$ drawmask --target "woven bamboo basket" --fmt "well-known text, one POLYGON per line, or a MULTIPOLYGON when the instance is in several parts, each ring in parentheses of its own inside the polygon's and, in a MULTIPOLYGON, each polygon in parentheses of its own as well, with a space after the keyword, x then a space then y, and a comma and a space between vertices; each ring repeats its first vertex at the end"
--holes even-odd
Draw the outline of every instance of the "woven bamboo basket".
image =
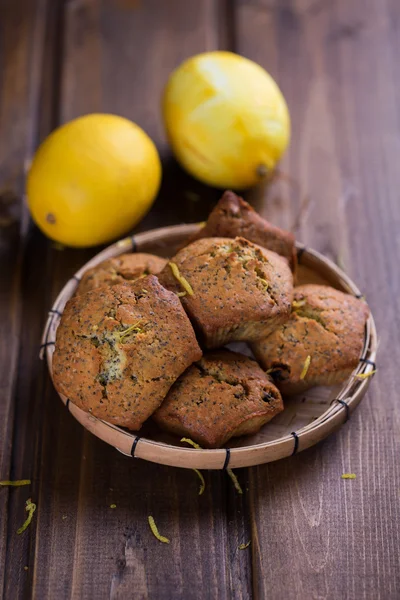
MULTIPOLYGON (((364 348, 358 366, 348 380, 342 385, 328 388, 316 387, 299 396, 286 399, 284 411, 267 424, 256 434, 230 440, 229 448, 201 450, 179 446, 179 439, 160 432, 153 426, 146 424, 138 435, 101 420, 77 407, 64 396, 60 396, 70 413, 89 431, 121 452, 126 455, 166 465, 188 468, 216 469, 245 467, 274 461, 294 454, 312 446, 323 439, 343 425, 366 393, 371 377, 360 378, 356 375, 375 371, 377 340, 375 324, 371 314, 365 328, 364 348)), ((153 230, 123 239, 108 247, 83 266, 63 288, 49 313, 44 330, 41 347, 41 358, 46 357, 50 375, 52 378, 52 360, 55 344, 56 332, 65 304, 73 294, 84 272, 104 260, 131 251, 147 252, 163 256, 172 256, 178 246, 199 228, 198 224, 173 226, 153 230)), ((299 262, 298 283, 324 283, 361 298, 360 291, 349 277, 331 261, 316 251, 297 244, 299 262)), ((235 345, 237 350, 246 351, 247 346, 235 345)))

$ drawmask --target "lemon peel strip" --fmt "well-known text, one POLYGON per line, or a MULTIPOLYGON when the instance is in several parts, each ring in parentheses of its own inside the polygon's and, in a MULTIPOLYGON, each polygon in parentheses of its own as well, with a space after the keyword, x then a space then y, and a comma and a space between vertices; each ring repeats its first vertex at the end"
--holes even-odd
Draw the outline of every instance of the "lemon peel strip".
POLYGON ((4 481, 0 481, 0 486, 13 486, 13 487, 29 485, 31 484, 31 480, 14 480, 16 481, 8 480, 2 480, 4 481))
POLYGON ((121 332, 119 336, 121 342, 123 339, 123 338, 133 331, 137 332, 138 333, 142 332, 143 330, 139 327, 138 326, 141 321, 140 319, 139 321, 138 321, 130 326, 126 329, 121 332))
POLYGON ((345 473, 341 475, 342 480, 343 479, 356 479, 356 474, 352 473, 345 473))
POLYGON ((176 278, 188 295, 193 296, 194 294, 193 288, 191 286, 184 276, 181 275, 178 266, 175 264, 177 263, 169 262, 169 265, 175 278, 176 278))
MULTIPOLYGON (((233 483, 235 488, 238 492, 239 494, 243 494, 243 491, 236 476, 231 469, 227 468, 227 472, 233 483)), ((191 445, 196 449, 202 449, 201 446, 189 438, 181 438, 180 442, 185 442, 191 445)), ((192 469, 194 470, 200 475, 201 475, 198 471, 197 469, 192 469)), ((199 495, 201 495, 200 493, 199 491, 199 495)))
POLYGON ((309 368, 311 361, 311 357, 312 356, 308 355, 305 361, 302 371, 300 375, 300 379, 302 380, 305 378, 309 368))
POLYGON ((250 539, 247 543, 243 543, 238 546, 238 549, 241 550, 247 549, 250 545, 251 544, 251 540, 250 539))
POLYGON ((294 309, 299 308, 305 305, 306 301, 305 300, 301 300, 299 301, 293 300, 292 304, 292 308, 294 309))
POLYGON ((17 534, 19 535, 25 531, 32 521, 33 515, 36 509, 36 504, 32 503, 30 498, 26 501, 26 505, 25 509, 28 513, 28 516, 26 520, 22 526, 17 530, 17 534))
POLYGON ((377 369, 376 369, 366 373, 360 373, 355 375, 356 378, 361 379, 366 379, 373 376, 377 371, 377 369))
POLYGON ((180 441, 184 443, 187 443, 192 446, 196 449, 202 449, 201 446, 189 438, 183 437, 180 441))
POLYGON ((277 371, 279 371, 282 369, 279 367, 274 367, 267 369, 265 372, 266 374, 270 374, 277 371))
POLYGON ((170 540, 164 536, 162 536, 159 532, 154 520, 153 516, 149 515, 151 516, 148 516, 148 520, 150 528, 153 534, 160 542, 168 544, 170 543, 170 540))
POLYGON ((197 475, 199 478, 201 483, 198 494, 199 496, 203 494, 206 486, 204 478, 201 472, 197 469, 193 469, 193 470, 197 475))
POLYGON ((232 469, 229 468, 228 467, 227 472, 233 483, 235 488, 239 494, 243 494, 243 491, 238 480, 236 476, 233 472, 232 469))
MULTIPOLYGON (((198 495, 202 495, 204 493, 206 484, 203 476, 201 472, 197 469, 192 469, 198 476, 201 482, 198 495)), ((202 449, 201 446, 189 438, 188 438, 183 437, 180 441, 184 443, 187 443, 192 446, 196 449, 202 449)))

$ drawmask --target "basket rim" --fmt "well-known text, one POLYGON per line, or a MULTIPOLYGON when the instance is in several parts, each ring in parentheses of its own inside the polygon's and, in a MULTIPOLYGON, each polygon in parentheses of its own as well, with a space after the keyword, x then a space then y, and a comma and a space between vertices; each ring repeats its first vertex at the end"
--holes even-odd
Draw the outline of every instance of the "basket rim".
MULTIPOLYGON (((366 392, 372 378, 359 379, 357 375, 374 371, 377 348, 377 332, 371 310, 366 326, 364 347, 358 366, 342 388, 327 410, 309 424, 290 434, 265 442, 240 447, 200 450, 148 439, 97 418, 79 408, 60 393, 61 399, 75 418, 87 429, 125 455, 135 457, 162 464, 187 468, 216 469, 246 467, 273 461, 292 455, 309 447, 326 437, 345 423, 366 392)), ((101 251, 79 269, 63 287, 49 312, 42 336, 40 358, 46 357, 49 373, 52 380, 52 355, 54 350, 56 330, 66 303, 75 290, 83 273, 88 269, 111 257, 130 251, 141 251, 140 247, 147 243, 163 240, 174 234, 191 235, 199 229, 200 223, 193 224, 180 224, 154 229, 121 239, 101 251)), ((362 297, 360 291, 350 277, 332 261, 315 250, 296 241, 296 246, 300 262, 306 266, 316 266, 328 268, 335 276, 343 289, 354 296, 362 297)))

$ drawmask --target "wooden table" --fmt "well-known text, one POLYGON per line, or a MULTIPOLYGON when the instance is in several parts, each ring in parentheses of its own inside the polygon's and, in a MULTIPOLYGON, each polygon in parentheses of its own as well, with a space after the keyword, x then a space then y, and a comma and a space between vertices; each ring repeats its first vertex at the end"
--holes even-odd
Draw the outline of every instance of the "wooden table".
POLYGON ((4 598, 68 599, 141 598, 194 600, 228 598, 387 600, 400 598, 400 403, 399 399, 400 329, 400 5, 398 0, 113 0, 2 0, 0 10, 0 254, 1 258, 0 407, 0 479, 32 478, 30 488, 0 489, 0 585, 4 598), (24 173, 36 146, 57 124, 88 112, 109 111, 134 119, 156 141, 164 160, 164 179, 159 199, 139 229, 203 219, 220 194, 187 177, 170 158, 161 123, 160 94, 170 71, 189 55, 218 48, 232 49, 261 63, 277 80, 290 104, 294 139, 281 167, 299 186, 279 180, 269 192, 247 194, 271 220, 286 227, 295 226, 299 239, 341 263, 364 291, 376 317, 380 338, 379 371, 359 409, 339 432, 317 446, 288 460, 237 472, 246 494, 240 498, 224 473, 207 471, 205 495, 198 497, 198 481, 193 472, 159 466, 125 457, 84 431, 65 410, 49 380, 45 364, 38 360, 39 341, 48 308, 65 281, 95 250, 60 250, 31 225, 23 201, 24 173), (38 507, 31 526, 22 536, 15 533, 23 521, 25 501, 30 495, 38 507), (147 515, 154 515, 161 531, 172 539, 170 546, 159 543, 149 531, 147 515), (341 480, 343 472, 356 472, 357 480, 341 480), (248 550, 238 550, 239 545, 251 539, 248 550))

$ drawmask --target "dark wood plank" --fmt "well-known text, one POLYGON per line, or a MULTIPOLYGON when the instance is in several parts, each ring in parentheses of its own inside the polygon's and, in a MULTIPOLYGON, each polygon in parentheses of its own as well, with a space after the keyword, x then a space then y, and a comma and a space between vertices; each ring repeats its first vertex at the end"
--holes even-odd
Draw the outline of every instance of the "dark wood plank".
POLYGON ((396 333, 399 329, 399 198, 397 86, 400 13, 395 0, 382 7, 378 0, 346 2, 302 1, 236 2, 233 13, 229 2, 168 3, 119 0, 113 3, 69 2, 64 10, 64 37, 59 28, 58 7, 47 10, 47 2, 2 4, 0 108, 0 188, 12 191, 3 197, 1 248, 1 335, 0 477, 33 477, 29 493, 39 506, 32 527, 20 538, 15 533, 23 518, 25 490, 0 490, 0 576, 5 580, 4 597, 68 597, 251 598, 250 562, 253 555, 254 594, 259 598, 345 597, 350 598, 397 598, 400 592, 399 529, 399 420, 395 368, 399 354, 396 333), (235 44, 237 50, 265 65, 281 84, 293 116, 293 144, 281 168, 300 183, 300 190, 279 180, 266 194, 260 189, 248 195, 270 218, 288 227, 296 220, 304 194, 310 194, 310 204, 297 229, 302 240, 345 264, 367 294, 381 330, 380 371, 368 396, 349 424, 326 442, 294 458, 251 470, 249 483, 245 472, 238 473, 244 487, 249 489, 249 501, 238 496, 222 473, 206 474, 207 492, 199 498, 195 473, 146 464, 122 456, 88 434, 67 415, 37 359, 37 346, 46 309, 63 283, 94 251, 54 250, 35 229, 28 230, 24 212, 22 239, 20 203, 7 201, 21 196, 24 163, 34 145, 57 121, 97 110, 119 112, 139 122, 157 142, 164 159, 165 176, 160 197, 141 228, 187 220, 201 220, 219 194, 185 176, 168 155, 159 114, 159 94, 167 74, 182 58, 204 49, 235 44), (162 533, 172 538, 169 547, 158 543, 147 527, 147 515, 153 514, 162 533), (251 513, 252 550, 238 551, 239 544, 249 539, 248 509, 251 513), (57 69, 57 44, 64 40, 62 72, 57 69), (341 481, 341 472, 356 471, 356 481, 341 481))
MULTIPOLYGON (((257 598, 398 598, 400 593, 399 531, 400 509, 398 500, 400 440, 398 434, 400 415, 396 382, 397 378, 400 287, 398 266, 400 209, 399 195, 398 142, 400 131, 396 100, 399 96, 398 68, 400 8, 394 1, 389 8, 376 0, 321 2, 287 0, 283 2, 236 2, 237 50, 262 64, 276 77, 288 100, 293 122, 293 142, 282 168, 300 183, 300 188, 310 195, 310 208, 298 231, 303 242, 342 262, 364 291, 373 310, 380 333, 379 372, 367 396, 349 423, 327 441, 291 459, 252 469, 250 479, 253 544, 254 591, 257 598), (357 474, 356 481, 342 481, 340 475, 349 471, 357 474)), ((266 200, 265 212, 289 222, 298 209, 299 198, 285 187, 279 189, 284 195, 279 204, 266 200)))
MULTIPOLYGON (((0 9, 0 243, 0 389, 0 479, 34 479, 31 442, 35 434, 29 421, 32 411, 32 403, 14 401, 19 389, 29 394, 36 378, 33 362, 37 357, 37 339, 43 318, 43 304, 37 303, 37 294, 24 303, 24 293, 39 283, 34 281, 39 269, 42 241, 35 247, 36 269, 27 272, 25 258, 27 248, 32 248, 28 217, 22 201, 25 169, 34 148, 41 82, 41 68, 46 39, 45 35, 48 1, 29 2, 20 0, 2 2, 0 9), (20 367, 20 355, 26 360, 22 374, 20 367), (24 453, 27 460, 20 459, 24 453), (19 431, 17 438, 12 433, 19 431)), ((0 489, 0 596, 17 598, 26 593, 29 586, 29 573, 22 568, 29 563, 29 534, 17 539, 16 531, 25 518, 25 501, 34 491, 30 488, 0 489)))
POLYGON ((98 111, 117 113, 133 120, 147 132, 156 144, 163 160, 163 173, 162 188, 153 209, 139 226, 140 230, 181 222, 201 221, 205 219, 211 207, 218 199, 220 192, 201 184, 183 172, 171 156, 166 140, 161 117, 161 102, 162 92, 171 71, 186 58, 198 52, 224 47, 229 43, 230 22, 225 19, 228 3, 206 0, 197 6, 177 0, 166 3, 155 0, 145 1, 125 0, 114 7, 112 3, 87 2, 71 3, 66 12, 66 36, 62 88, 61 120, 66 121, 80 114, 98 111))
MULTIPOLYGON (((45 417, 40 429, 36 461, 41 465, 38 483, 33 595, 42 598, 121 598, 134 596, 138 598, 249 598, 251 594, 250 551, 238 551, 238 546, 250 538, 245 503, 237 495, 228 477, 221 473, 205 473, 207 487, 203 496, 198 496, 198 478, 193 472, 152 465, 125 457, 85 432, 66 412, 48 380, 45 385, 42 413, 45 417), (151 533, 146 519, 152 514, 161 532, 172 540, 170 545, 160 544, 151 533)), ((213 1, 191 4, 175 0, 171 3, 124 1, 112 3, 72 2, 65 6, 63 60, 61 75, 60 120, 65 121, 86 112, 99 111, 117 112, 138 122, 155 140, 163 157, 165 177, 157 204, 140 228, 148 228, 182 220, 201 220, 219 193, 197 183, 181 172, 168 154, 162 129, 159 104, 161 91, 169 72, 187 55, 226 44, 230 34, 221 20, 226 6, 213 1), (199 202, 189 201, 190 191, 198 195, 199 202)), ((64 282, 94 251, 52 250, 50 256, 51 295, 55 297, 64 282)), ((246 475, 239 474, 244 484, 246 475)))

